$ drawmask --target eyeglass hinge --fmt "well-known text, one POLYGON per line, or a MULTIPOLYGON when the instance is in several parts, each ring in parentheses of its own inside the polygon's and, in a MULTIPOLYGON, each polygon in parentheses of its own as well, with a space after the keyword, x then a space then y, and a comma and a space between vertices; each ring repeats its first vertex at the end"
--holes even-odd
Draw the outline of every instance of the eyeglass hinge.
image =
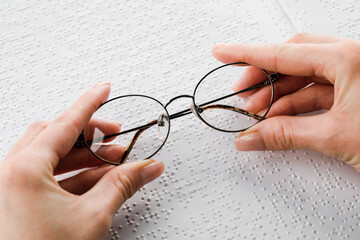
POLYGON ((81 133, 78 138, 76 142, 73 147, 76 148, 81 148, 85 146, 85 138, 83 133, 81 133))
POLYGON ((277 80, 280 75, 280 73, 273 73, 269 75, 268 76, 269 80, 267 80, 261 84, 261 86, 265 86, 270 85, 270 84, 276 82, 274 81, 278 81, 277 80))
POLYGON ((269 75, 270 78, 272 82, 274 82, 279 78, 280 74, 281 73, 273 73, 269 75))
POLYGON ((204 110, 203 108, 196 106, 195 107, 197 112, 201 114, 204 110))
POLYGON ((162 127, 165 126, 165 120, 169 121, 167 120, 170 120, 168 118, 165 114, 161 114, 158 119, 157 121, 158 125, 158 126, 162 127))

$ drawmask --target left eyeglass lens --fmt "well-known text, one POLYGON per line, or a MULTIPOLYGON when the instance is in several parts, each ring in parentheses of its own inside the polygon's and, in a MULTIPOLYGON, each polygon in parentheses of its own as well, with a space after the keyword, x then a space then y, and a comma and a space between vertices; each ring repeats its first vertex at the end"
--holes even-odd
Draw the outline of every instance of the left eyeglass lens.
POLYGON ((149 158, 160 149, 167 137, 169 130, 169 118, 165 109, 160 103, 149 97, 136 95, 124 96, 112 99, 103 104, 93 115, 89 123, 84 132, 86 143, 91 152, 99 158, 107 162, 115 164, 120 164, 124 160, 143 160, 149 158), (127 150, 130 150, 127 157, 127 150))

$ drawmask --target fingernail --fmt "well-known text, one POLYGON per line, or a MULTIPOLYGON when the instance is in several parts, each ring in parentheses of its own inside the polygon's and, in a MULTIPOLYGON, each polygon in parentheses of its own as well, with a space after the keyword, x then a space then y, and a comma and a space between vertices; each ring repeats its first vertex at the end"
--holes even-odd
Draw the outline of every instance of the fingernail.
POLYGON ((239 91, 240 90, 239 87, 240 82, 243 80, 241 76, 232 86, 232 91, 235 92, 239 91))
POLYGON ((148 165, 149 165, 155 161, 156 160, 150 159, 145 159, 147 160, 143 160, 135 162, 135 163, 139 165, 139 168, 143 168, 147 166, 148 165))
POLYGON ((122 123, 115 120, 105 119, 107 120, 101 120, 110 124, 112 124, 117 125, 121 127, 122 125, 122 123))
POLYGON ((227 44, 224 44, 220 43, 222 44, 217 44, 212 47, 212 50, 218 50, 220 48, 227 46, 227 44))
POLYGON ((250 99, 248 100, 247 100, 243 106, 244 111, 245 110, 248 110, 248 112, 250 108, 251 110, 251 107, 252 103, 250 99))
POLYGON ((244 151, 249 151, 264 150, 265 148, 265 146, 263 141, 261 138, 260 133, 256 130, 252 130, 250 129, 240 134, 236 140, 235 141, 235 145, 237 150, 244 151))
POLYGON ((257 115, 262 116, 266 113, 267 109, 263 109, 265 110, 261 110, 261 111, 257 113, 257 115))
POLYGON ((152 181, 162 174, 161 173, 164 171, 164 164, 160 161, 156 161, 151 159, 149 160, 145 160, 141 169, 140 168, 140 173, 141 181, 143 185, 148 183, 152 181))
POLYGON ((97 84, 93 87, 96 88, 106 86, 108 86, 112 83, 108 82, 102 82, 97 84))
POLYGON ((237 92, 237 83, 235 82, 232 87, 232 91, 235 92, 237 92))

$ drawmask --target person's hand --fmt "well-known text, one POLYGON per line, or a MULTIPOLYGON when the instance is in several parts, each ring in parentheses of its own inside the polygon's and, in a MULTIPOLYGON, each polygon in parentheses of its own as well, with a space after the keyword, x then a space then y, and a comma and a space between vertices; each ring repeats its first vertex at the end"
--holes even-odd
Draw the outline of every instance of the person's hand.
MULTIPOLYGON (((298 34, 284 44, 272 45, 251 45, 247 44, 229 45, 217 45, 213 47, 213 55, 219 60, 225 63, 242 61, 267 70, 283 74, 275 84, 275 101, 266 119, 239 135, 235 144, 237 149, 242 151, 259 150, 306 149, 315 150, 337 158, 349 164, 360 172, 360 41, 344 39, 327 36, 307 34, 298 34), (329 109, 325 113, 312 116, 288 116, 312 111, 319 109, 329 109)), ((244 94, 240 97, 247 97, 251 95, 246 105, 246 110, 257 113, 263 111, 270 98, 267 91, 261 89, 244 94)), ((250 67, 238 81, 232 87, 236 91, 247 87, 264 80, 257 77, 256 69, 250 67)))
MULTIPOLYGON (((145 184, 157 178, 164 170, 163 163, 153 160, 148 160, 129 163, 116 167, 104 164, 100 160, 96 160, 87 149, 71 149, 84 127, 89 127, 88 123, 92 115, 99 105, 107 99, 110 91, 110 84, 104 83, 96 86, 81 96, 79 100, 64 113, 52 122, 39 122, 31 125, 24 135, 16 144, 0 164, 0 239, 100 239, 106 237, 114 215, 121 205, 145 184), (93 167, 98 166, 67 179, 57 182, 53 175, 87 167, 93 167)), ((94 122, 90 123, 105 131, 113 129, 119 130, 120 126, 115 123, 94 122)), ((122 149, 114 149, 113 153, 121 153, 122 149)))

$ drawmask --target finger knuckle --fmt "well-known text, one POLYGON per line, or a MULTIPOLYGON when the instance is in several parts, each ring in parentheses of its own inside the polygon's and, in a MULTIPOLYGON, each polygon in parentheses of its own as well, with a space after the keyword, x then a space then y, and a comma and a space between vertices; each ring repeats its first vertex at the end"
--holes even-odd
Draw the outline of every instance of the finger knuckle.
POLYGON ((74 209, 78 212, 80 216, 84 216, 87 219, 91 219, 93 220, 87 223, 89 229, 109 229, 111 226, 112 221, 113 217, 113 213, 104 210, 103 208, 99 207, 94 207, 93 203, 90 201, 85 200, 85 199, 80 196, 79 198, 74 198, 74 209))
POLYGON ((306 39, 308 39, 310 34, 306 32, 300 32, 302 33, 298 33, 294 35, 294 36, 290 38, 288 42, 295 43, 300 43, 304 41, 306 39))
MULTIPOLYGON (((112 215, 110 214, 106 211, 97 211, 95 215, 96 220, 97 219, 96 223, 96 227, 102 227, 102 229, 109 229, 111 227, 112 219, 112 215)), ((93 207, 92 208, 93 210, 93 207)))
POLYGON ((94 96, 92 92, 86 92, 83 96, 84 99, 93 99, 96 101, 87 101, 88 103, 88 107, 89 107, 91 112, 95 112, 99 107, 102 102, 97 98, 94 99, 94 96))
POLYGON ((348 39, 350 40, 346 40, 339 43, 340 47, 339 51, 341 56, 342 62, 348 66, 356 66, 357 69, 360 62, 360 57, 359 59, 360 51, 360 41, 358 40, 354 40, 348 39))
POLYGON ((71 118, 69 118, 65 120, 61 120, 56 123, 57 125, 56 127, 59 129, 66 129, 66 132, 73 135, 79 135, 82 128, 81 124, 76 120, 71 118))
POLYGON ((39 173, 39 171, 34 167, 27 164, 24 164, 24 162, 18 161, 11 163, 11 169, 10 171, 12 174, 17 176, 15 181, 11 184, 14 185, 17 183, 22 184, 26 184, 29 186, 35 186, 30 184, 34 183, 38 183, 39 173))
POLYGON ((48 121, 35 121, 37 122, 33 122, 29 127, 31 129, 38 129, 42 130, 46 129, 48 125, 48 121))
POLYGON ((76 135, 80 134, 80 130, 81 131, 83 127, 81 123, 78 120, 74 119, 69 119, 68 123, 67 124, 69 129, 75 133, 76 135))
POLYGON ((337 153, 343 151, 339 149, 345 149, 348 144, 348 139, 344 138, 342 132, 345 131, 344 128, 339 129, 339 122, 344 121, 344 116, 346 116, 346 112, 333 112, 329 111, 323 115, 321 125, 317 128, 317 132, 315 133, 313 138, 317 139, 316 145, 312 145, 315 150, 320 151, 328 155, 337 156, 337 153))
MULTIPOLYGON (((271 134, 267 142, 265 140, 266 144, 270 145, 271 143, 272 148, 276 150, 287 149, 294 149, 295 145, 292 137, 293 135, 293 131, 291 125, 284 123, 280 123, 280 121, 273 121, 270 125, 272 129, 271 134)), ((268 149, 268 146, 265 147, 268 149)))
POLYGON ((293 115, 297 113, 296 108, 296 102, 291 95, 288 95, 281 98, 282 101, 281 101, 284 108, 285 109, 287 110, 290 115, 293 115))
POLYGON ((118 191, 119 191, 120 195, 124 197, 124 200, 129 198, 135 193, 138 188, 140 188, 140 183, 134 179, 130 177, 125 173, 122 171, 114 171, 112 179, 114 185, 118 191))
POLYGON ((278 44, 273 46, 274 54, 272 55, 272 59, 270 59, 270 61, 272 64, 272 69, 280 72, 283 70, 279 69, 280 65, 279 62, 280 64, 283 60, 287 60, 286 59, 287 52, 289 48, 289 45, 285 44, 278 44))

